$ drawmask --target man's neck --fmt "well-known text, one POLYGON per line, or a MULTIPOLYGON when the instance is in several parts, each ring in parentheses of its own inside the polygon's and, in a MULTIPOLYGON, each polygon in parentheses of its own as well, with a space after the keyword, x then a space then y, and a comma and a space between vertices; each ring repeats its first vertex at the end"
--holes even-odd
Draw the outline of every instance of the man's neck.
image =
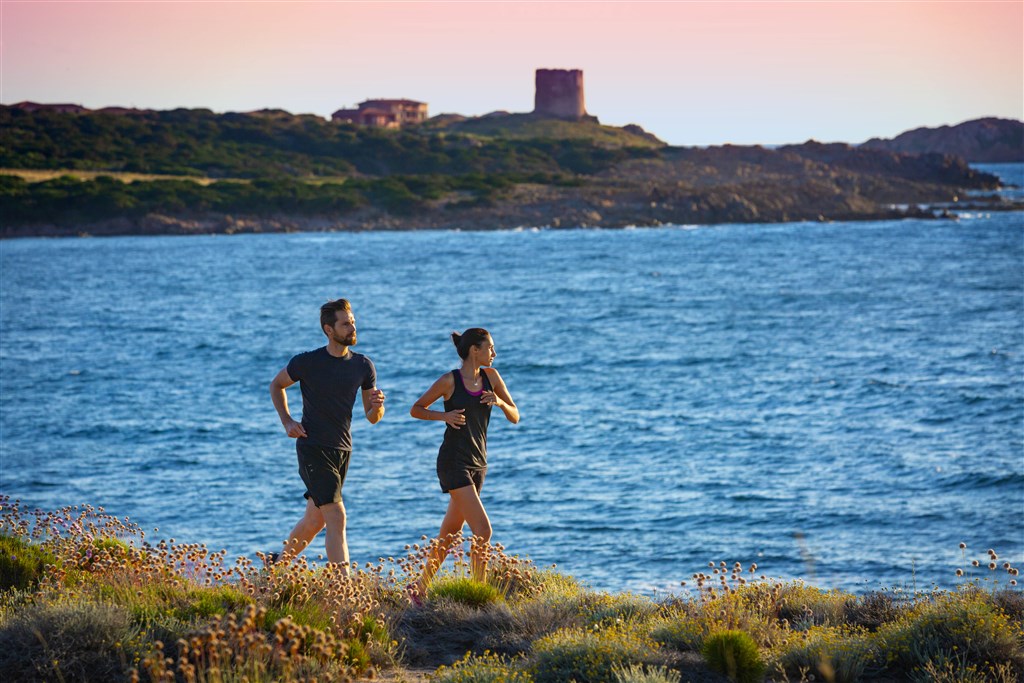
POLYGON ((349 354, 349 347, 330 341, 326 346, 327 352, 334 357, 342 358, 349 354))

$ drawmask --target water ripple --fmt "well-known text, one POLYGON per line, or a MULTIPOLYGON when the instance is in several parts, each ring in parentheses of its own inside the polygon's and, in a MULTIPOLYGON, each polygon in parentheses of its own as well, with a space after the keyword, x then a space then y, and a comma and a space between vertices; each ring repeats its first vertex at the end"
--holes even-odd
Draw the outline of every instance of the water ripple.
POLYGON ((433 474, 440 428, 407 418, 410 403, 456 360, 447 332, 479 324, 494 332, 500 368, 520 406, 524 421, 515 427, 495 418, 490 436, 491 468, 483 495, 499 541, 545 565, 553 562, 600 589, 668 590, 712 560, 756 562, 770 575, 797 576, 855 590, 909 582, 914 566, 924 581, 950 585, 961 539, 1023 563, 1024 481, 1024 223, 1014 213, 959 222, 916 221, 813 225, 722 226, 705 230, 574 231, 299 235, 0 241, 0 491, 42 508, 89 502, 181 538, 246 554, 278 544, 303 508, 293 445, 282 433, 265 387, 293 353, 321 345, 316 308, 326 298, 345 294, 355 302, 362 350, 373 358, 390 405, 379 426, 354 421, 356 448, 345 489, 354 559, 372 561, 436 531, 446 504, 433 474), (486 254, 488 276, 463 284, 464 260, 486 254), (59 335, 49 319, 55 299, 64 302, 59 335))

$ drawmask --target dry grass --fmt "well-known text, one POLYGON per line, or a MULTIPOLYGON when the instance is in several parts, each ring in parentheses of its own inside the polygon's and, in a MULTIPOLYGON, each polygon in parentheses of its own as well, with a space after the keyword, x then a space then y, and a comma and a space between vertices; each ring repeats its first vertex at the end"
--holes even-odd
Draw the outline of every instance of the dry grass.
MULTIPOLYGON (((249 184, 252 180, 240 178, 212 178, 208 177, 164 174, 154 174, 108 171, 96 171, 76 169, 63 169, 49 170, 0 168, 0 175, 15 176, 30 182, 40 182, 63 177, 72 177, 84 181, 93 180, 99 177, 109 177, 125 183, 175 180, 180 181, 188 181, 205 186, 221 182, 249 184)), ((318 177, 295 178, 311 185, 342 185, 350 179, 346 176, 316 176, 318 177)))
MULTIPOLYGON (((93 180, 98 177, 110 177, 125 183, 141 182, 165 180, 180 180, 194 182, 200 185, 208 185, 219 182, 228 182, 247 183, 251 181, 243 179, 217 179, 206 177, 175 175, 163 175, 106 171, 94 171, 73 169, 41 170, 0 168, 0 175, 4 175, 20 177, 28 182, 41 182, 67 176, 73 177, 84 181, 93 180)), ((328 179, 320 179, 327 183, 328 179)))
POLYGON ((770 579, 738 564, 715 563, 692 576, 693 592, 658 602, 639 595, 597 592, 566 576, 538 568, 495 545, 489 549, 487 586, 466 581, 471 569, 464 543, 458 543, 423 606, 412 607, 404 590, 419 577, 436 540, 407 547, 408 555, 361 567, 315 566, 303 559, 270 567, 244 557, 228 563, 224 552, 172 539, 151 541, 139 526, 88 506, 51 511, 23 510, 17 502, 0 495, 0 549, 8 580, 0 590, 0 669, 20 680, 191 681, 251 681, 341 680, 379 676, 393 682, 421 680, 427 670, 442 681, 605 681, 670 682, 722 680, 698 654, 725 631, 741 632, 761 654, 772 681, 828 680, 837 683, 881 677, 903 680, 1011 681, 1024 674, 1024 603, 1013 566, 990 555, 981 575, 956 589, 900 596, 885 591, 862 596, 770 579), (486 587, 487 600, 474 599, 486 587))

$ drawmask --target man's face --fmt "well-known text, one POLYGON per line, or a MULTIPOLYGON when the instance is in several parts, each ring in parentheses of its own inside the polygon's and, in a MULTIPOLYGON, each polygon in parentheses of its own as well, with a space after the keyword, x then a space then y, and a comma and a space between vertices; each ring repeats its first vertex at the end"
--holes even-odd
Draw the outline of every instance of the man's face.
POLYGON ((345 346, 351 346, 357 344, 357 339, 355 319, 351 311, 342 310, 336 313, 336 321, 331 328, 324 327, 330 339, 336 343, 345 346))

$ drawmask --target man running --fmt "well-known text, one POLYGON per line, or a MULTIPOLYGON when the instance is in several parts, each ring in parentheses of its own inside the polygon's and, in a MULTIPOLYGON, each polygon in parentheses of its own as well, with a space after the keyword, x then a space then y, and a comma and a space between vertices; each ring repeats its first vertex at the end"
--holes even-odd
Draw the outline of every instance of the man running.
POLYGON ((300 475, 306 486, 306 507, 304 515, 291 532, 279 559, 288 563, 306 548, 313 538, 326 526, 326 548, 328 561, 340 565, 348 574, 349 556, 346 535, 346 514, 341 494, 352 450, 350 426, 357 390, 360 389, 365 418, 374 425, 383 417, 385 396, 376 386, 375 366, 369 358, 349 350, 357 343, 356 324, 349 301, 339 299, 325 304, 320 309, 321 328, 328 340, 326 347, 294 356, 270 383, 271 399, 288 436, 295 438, 300 475), (301 423, 294 420, 289 411, 285 389, 296 382, 300 384, 303 406, 301 423))

